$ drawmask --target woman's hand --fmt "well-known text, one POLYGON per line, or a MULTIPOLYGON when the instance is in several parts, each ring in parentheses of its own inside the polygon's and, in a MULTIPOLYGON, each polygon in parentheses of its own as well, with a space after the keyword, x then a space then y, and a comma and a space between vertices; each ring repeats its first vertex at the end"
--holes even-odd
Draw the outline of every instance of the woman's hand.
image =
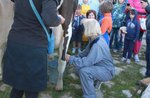
POLYGON ((66 61, 68 62, 70 57, 69 53, 68 55, 67 53, 65 56, 66 61))

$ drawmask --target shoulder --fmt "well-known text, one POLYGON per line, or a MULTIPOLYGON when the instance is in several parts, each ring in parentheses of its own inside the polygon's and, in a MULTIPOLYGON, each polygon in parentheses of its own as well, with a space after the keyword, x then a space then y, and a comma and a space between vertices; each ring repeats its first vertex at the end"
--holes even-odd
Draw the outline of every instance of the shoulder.
POLYGON ((102 20, 103 23, 107 22, 108 23, 112 22, 112 17, 104 17, 102 20))

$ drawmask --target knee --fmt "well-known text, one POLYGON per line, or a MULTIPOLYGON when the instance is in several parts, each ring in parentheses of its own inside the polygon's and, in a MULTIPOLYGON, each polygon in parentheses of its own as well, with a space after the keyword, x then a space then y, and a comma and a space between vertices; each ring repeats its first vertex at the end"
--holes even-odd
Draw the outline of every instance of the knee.
POLYGON ((86 69, 84 68, 83 68, 79 69, 78 73, 79 71, 79 76, 87 76, 87 72, 88 73, 86 69))

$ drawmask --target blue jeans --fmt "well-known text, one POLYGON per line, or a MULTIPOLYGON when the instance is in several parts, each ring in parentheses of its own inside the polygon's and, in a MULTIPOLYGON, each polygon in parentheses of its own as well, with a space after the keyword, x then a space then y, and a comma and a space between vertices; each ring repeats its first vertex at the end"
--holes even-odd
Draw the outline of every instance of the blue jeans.
POLYGON ((118 50, 120 50, 122 47, 122 41, 117 39, 119 39, 119 33, 118 35, 119 28, 113 28, 111 33, 110 34, 110 49, 113 49, 111 48, 118 50), (114 41, 114 45, 112 46, 113 41, 114 41))
POLYGON ((94 81, 96 80, 103 81, 101 82, 111 80, 113 76, 111 72, 104 67, 98 66, 90 66, 88 67, 83 67, 80 69, 79 69, 78 73, 79 71, 78 75, 79 75, 82 88, 83 94, 83 98, 96 98, 95 88, 94 85, 94 81))
POLYGON ((133 40, 125 39, 124 45, 123 56, 125 59, 128 52, 128 56, 127 59, 130 59, 132 55, 133 52, 134 42, 133 40))

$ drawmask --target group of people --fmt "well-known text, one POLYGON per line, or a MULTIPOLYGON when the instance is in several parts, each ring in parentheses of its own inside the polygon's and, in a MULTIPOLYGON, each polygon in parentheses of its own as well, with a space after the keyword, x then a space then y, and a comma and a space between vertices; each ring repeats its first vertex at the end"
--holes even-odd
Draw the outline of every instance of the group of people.
MULTIPOLYGON (((112 51, 114 52, 118 52, 123 51, 121 61, 124 62, 126 61, 127 64, 130 64, 132 55, 134 56, 135 62, 139 62, 139 59, 138 54, 140 50, 142 41, 142 37, 144 32, 147 32, 146 39, 147 46, 146 51, 146 57, 147 65, 146 70, 145 77, 149 77, 150 75, 150 68, 149 61, 150 63, 149 52, 149 24, 148 26, 149 20, 149 4, 147 0, 142 0, 140 3, 141 10, 133 6, 130 0, 129 3, 128 3, 123 0, 118 0, 118 3, 115 3, 112 9, 111 6, 106 3, 108 1, 101 1, 100 9, 99 13, 98 13, 100 17, 97 18, 93 17, 93 19, 95 19, 99 22, 99 26, 101 29, 101 34, 105 40, 110 49, 114 50, 112 51), (142 25, 140 23, 140 18, 146 18, 147 16, 146 24, 145 24, 147 29, 143 29, 142 25), (121 28, 124 27, 125 27, 125 29, 121 28), (107 4, 107 8, 106 6, 105 4, 107 4), (113 45, 113 41, 114 39, 114 43, 113 45)), ((84 49, 83 52, 79 51, 77 52, 79 53, 77 57, 72 57, 71 55, 71 64, 72 64, 79 67, 77 62, 79 61, 82 65, 81 61, 84 63, 83 58, 83 57, 78 56, 84 52, 84 49), (72 59, 75 60, 75 63, 72 62, 72 59)), ((86 19, 87 18, 89 18, 87 15, 92 10, 88 10, 86 14, 86 19)), ((84 36, 82 35, 83 29, 82 31, 83 28, 80 29, 80 32, 81 36, 84 36)), ((80 24, 81 28, 82 27, 82 21, 80 24)), ((84 20, 83 17, 80 21, 84 20)), ((81 77, 81 84, 82 82, 83 81, 81 77)), ((82 38, 80 41, 81 44, 82 40, 82 38)), ((71 52, 74 53, 75 53, 75 51, 71 52)), ((85 87, 82 88, 85 89, 85 87)), ((90 44, 90 39, 89 42, 90 44)), ((84 94, 86 93, 85 91, 84 94)), ((78 34, 79 32, 78 33, 75 34, 78 34)))
MULTIPOLYGON (((122 61, 127 60, 127 63, 130 63, 130 59, 132 55, 133 47, 135 42, 138 38, 140 30, 140 26, 138 20, 136 19, 137 11, 134 9, 130 9, 124 14, 123 10, 130 5, 129 4, 125 4, 123 0, 121 0, 113 6, 112 2, 108 0, 101 1, 99 14, 100 14, 99 20, 97 20, 97 15, 96 11, 90 9, 90 7, 88 4, 88 0, 83 0, 84 4, 82 5, 78 5, 75 15, 73 25, 73 37, 72 35, 73 47, 72 51, 74 54, 77 48, 78 52, 78 55, 73 55, 65 54, 66 61, 71 65, 73 65, 76 73, 80 78, 83 94, 83 98, 96 98, 94 83, 96 81, 107 81, 111 80, 114 76, 115 72, 113 61, 110 50, 112 47, 113 40, 113 36, 116 36, 113 49, 118 49, 122 43, 118 41, 118 31, 121 26, 126 26, 126 30, 127 34, 125 34, 124 47, 123 52, 122 61), (82 41, 86 41, 86 48, 81 52, 81 47, 82 41)), ((15 11, 14 22, 11 29, 9 33, 7 44, 7 48, 4 55, 3 70, 3 79, 4 83, 9 84, 12 88, 10 98, 22 98, 24 93, 26 98, 38 98, 38 94, 46 88, 47 80, 47 41, 44 31, 42 27, 36 18, 27 0, 12 0, 15 4, 15 11), (21 5, 24 4, 24 6, 21 5)), ((33 0, 35 1, 35 5, 40 13, 47 28, 50 26, 56 26, 64 23, 65 19, 60 15, 58 15, 57 10, 58 3, 57 0, 47 0, 39 1, 33 0)), ((146 77, 150 77, 150 6, 146 0, 142 0, 141 3, 142 7, 145 8, 147 15, 146 25, 147 29, 146 41, 147 45, 146 52, 147 69, 146 73, 146 77)), ((120 32, 125 33, 124 30, 120 32)))

